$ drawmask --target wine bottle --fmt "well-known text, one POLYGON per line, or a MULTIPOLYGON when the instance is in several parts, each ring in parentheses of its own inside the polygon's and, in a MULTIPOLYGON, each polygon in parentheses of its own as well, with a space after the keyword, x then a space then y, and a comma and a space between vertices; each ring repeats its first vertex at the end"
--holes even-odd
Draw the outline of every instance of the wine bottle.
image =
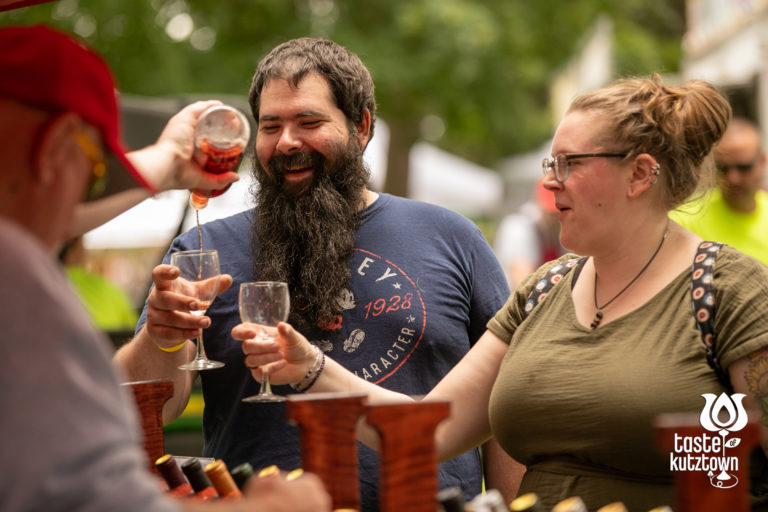
POLYGON ((510 511, 519 512, 544 512, 544 509, 537 494, 533 493, 526 493, 514 499, 509 506, 510 511))
POLYGON ((258 473, 258 478, 272 477, 280 475, 280 469, 275 465, 271 465, 261 469, 258 473))
POLYGON ((169 454, 165 454, 155 462, 155 466, 168 485, 168 495, 176 497, 187 497, 195 493, 193 489, 173 456, 169 454))
POLYGON ((614 502, 603 506, 603 507, 599 508, 597 512, 628 512, 627 507, 621 502, 614 502))
MULTIPOLYGON (((194 145, 194 158, 204 171, 213 174, 220 174, 231 171, 236 172, 241 160, 250 136, 250 126, 245 116, 235 108, 225 105, 217 105, 209 108, 202 113, 198 119, 195 132, 194 145)), ((215 197, 225 192, 229 186, 222 189, 213 191, 193 189, 190 198, 190 205, 198 210, 206 207, 209 197, 215 197)))
POLYGON ((304 472, 302 468, 299 468, 292 470, 285 476, 285 480, 288 481, 294 480, 298 478, 303 475, 304 472))
POLYGON ((553 512, 588 512, 587 508, 585 504, 581 498, 577 496, 573 496, 565 499, 556 504, 552 511, 553 512))
POLYGON ((186 476, 195 492, 194 497, 201 500, 208 500, 218 498, 218 493, 209 480, 204 471, 200 462, 197 458, 191 458, 182 464, 182 470, 186 476))
POLYGON ((252 465, 248 462, 244 462, 231 470, 231 475, 235 483, 242 492, 248 480, 253 476, 254 472, 252 465))
POLYGON ((238 499, 242 497, 242 493, 234 481, 223 460, 217 459, 209 464, 203 469, 216 490, 220 498, 225 499, 238 499))

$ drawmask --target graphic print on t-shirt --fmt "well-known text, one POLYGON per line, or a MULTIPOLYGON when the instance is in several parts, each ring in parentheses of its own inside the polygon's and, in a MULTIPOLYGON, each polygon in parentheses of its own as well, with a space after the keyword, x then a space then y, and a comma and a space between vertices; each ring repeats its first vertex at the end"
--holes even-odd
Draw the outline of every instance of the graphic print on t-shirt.
POLYGON ((323 325, 309 337, 311 341, 361 378, 377 383, 384 381, 400 369, 420 343, 426 324, 426 309, 420 291, 415 283, 398 265, 371 252, 355 248, 350 262, 351 274, 349 286, 338 299, 342 312, 331 325, 323 325))

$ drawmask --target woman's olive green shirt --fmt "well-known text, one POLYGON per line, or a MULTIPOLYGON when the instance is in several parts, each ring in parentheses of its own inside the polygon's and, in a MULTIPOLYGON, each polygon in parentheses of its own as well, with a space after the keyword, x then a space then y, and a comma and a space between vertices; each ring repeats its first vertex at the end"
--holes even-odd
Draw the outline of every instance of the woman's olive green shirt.
MULTIPOLYGON (((669 452, 663 453, 656 445, 652 424, 658 414, 668 412, 702 412, 705 401, 701 394, 725 392, 706 360, 704 346, 694 321, 690 295, 691 271, 685 270, 650 301, 630 313, 593 330, 578 323, 570 293, 577 270, 570 271, 524 321, 522 313, 530 290, 555 263, 575 257, 571 254, 543 266, 516 289, 506 304, 488 324, 489 330, 510 344, 492 392, 489 411, 492 430, 502 447, 513 457, 528 466, 520 492, 537 492, 544 500, 546 508, 569 496, 580 495, 592 511, 613 501, 622 501, 632 510, 647 510, 664 504, 674 506, 674 493, 669 452)), ((714 275, 716 314, 717 353, 724 368, 768 344, 768 267, 726 245, 717 257, 714 275)))

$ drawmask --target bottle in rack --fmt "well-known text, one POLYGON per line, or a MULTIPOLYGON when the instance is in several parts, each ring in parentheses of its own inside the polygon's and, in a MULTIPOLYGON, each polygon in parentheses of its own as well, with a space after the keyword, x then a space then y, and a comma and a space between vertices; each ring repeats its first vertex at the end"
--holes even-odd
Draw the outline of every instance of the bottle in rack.
POLYGON ((195 492, 193 498, 199 499, 205 501, 210 499, 214 499, 218 497, 218 493, 211 483, 204 471, 200 462, 197 458, 191 458, 182 464, 182 470, 186 476, 195 492))
MULTIPOLYGON (((203 112, 198 119, 195 132, 194 147, 194 158, 204 171, 213 174, 220 174, 231 171, 236 172, 250 137, 250 126, 247 119, 238 109, 225 105, 212 106, 203 112)), ((229 187, 211 192, 194 188, 190 197, 190 205, 198 210, 206 207, 209 198, 217 196, 225 192, 229 187)))
POLYGON ((534 493, 527 493, 519 496, 512 501, 509 506, 510 511, 519 512, 545 512, 543 507, 540 502, 538 495, 534 493))
POLYGON ((614 502, 603 506, 596 511, 598 512, 628 512, 627 507, 621 502, 614 502))
POLYGON ((238 499, 242 497, 242 493, 231 476, 224 461, 220 459, 216 459, 205 467, 204 471, 213 485, 221 499, 238 499))
POLYGON ((253 476, 254 472, 252 465, 248 462, 244 462, 231 470, 231 475, 235 483, 241 491, 242 491, 248 480, 253 476))
POLYGON ((257 475, 258 478, 273 477, 280 477, 280 470, 278 466, 274 465, 270 465, 260 470, 257 475))
POLYGON ((168 494, 175 497, 186 497, 190 496, 194 493, 193 489, 173 456, 169 454, 165 454, 155 462, 155 466, 168 485, 168 494))
POLYGON ((587 512, 587 508, 584 502, 580 497, 576 496, 572 496, 563 500, 556 504, 552 511, 553 512, 587 512))

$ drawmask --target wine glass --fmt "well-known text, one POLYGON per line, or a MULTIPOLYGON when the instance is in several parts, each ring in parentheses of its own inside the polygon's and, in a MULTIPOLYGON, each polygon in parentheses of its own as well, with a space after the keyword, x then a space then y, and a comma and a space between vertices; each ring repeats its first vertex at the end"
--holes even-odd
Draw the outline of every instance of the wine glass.
MULTIPOLYGON (((176 252, 171 255, 170 265, 178 267, 180 271, 179 277, 173 281, 173 288, 175 292, 196 298, 204 307, 190 312, 195 315, 202 316, 218 293, 220 273, 218 254, 216 250, 206 249, 204 250, 193 250, 176 252)), ((207 370, 223 367, 224 363, 208 359, 205 352, 203 341, 203 329, 199 328, 197 347, 197 354, 195 359, 178 367, 183 370, 207 370)))
MULTIPOLYGON (((239 292, 239 309, 241 320, 245 322, 255 323, 275 328, 279 322, 287 320, 289 313, 290 301, 287 283, 271 281, 259 281, 242 283, 239 292)), ((272 393, 267 370, 263 368, 263 379, 259 394, 244 398, 242 402, 283 402, 286 398, 272 393)), ((269 341, 273 340, 274 336, 262 330, 256 339, 269 341)))

